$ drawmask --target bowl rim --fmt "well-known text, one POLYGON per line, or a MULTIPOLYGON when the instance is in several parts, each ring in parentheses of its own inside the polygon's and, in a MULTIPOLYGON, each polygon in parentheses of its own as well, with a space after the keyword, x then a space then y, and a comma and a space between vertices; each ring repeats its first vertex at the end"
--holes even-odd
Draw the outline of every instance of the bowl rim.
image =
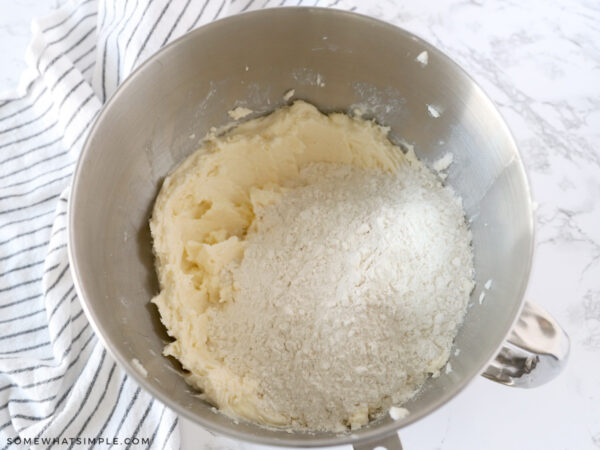
MULTIPOLYGON (((319 447, 364 444, 378 441, 427 416, 461 393, 476 376, 481 374, 495 357, 519 318, 525 302, 525 295, 530 279, 535 241, 533 208, 530 184, 514 137, 504 118, 494 103, 480 85, 457 63, 441 50, 422 38, 398 26, 376 18, 355 12, 324 7, 296 6, 268 8, 243 12, 215 20, 190 31, 160 49, 134 70, 118 87, 102 107, 86 138, 79 155, 72 179, 68 210, 68 236, 67 247, 73 282, 83 310, 97 337, 108 352, 137 384, 177 414, 211 431, 227 437, 257 444, 276 446, 319 447), (137 371, 130 360, 111 345, 111 339, 92 310, 90 301, 80 276, 81 270, 75 256, 77 252, 75 218, 75 208, 78 186, 84 183, 81 175, 82 167, 91 148, 94 135, 105 117, 111 113, 111 108, 128 87, 134 84, 141 73, 165 54, 184 42, 195 39, 213 28, 232 25, 248 16, 282 14, 327 14, 331 20, 347 19, 364 21, 402 35, 421 45, 423 49, 448 63, 471 84, 473 88, 491 108, 509 141, 519 174, 523 181, 529 214, 528 227, 531 237, 527 254, 527 268, 518 289, 520 299, 514 313, 514 319, 506 331, 504 339, 490 352, 482 365, 472 376, 463 378, 452 391, 446 392, 417 414, 410 414, 404 419, 367 429, 357 435, 350 433, 341 435, 332 433, 326 437, 307 440, 300 434, 295 434, 296 438, 286 439, 268 435, 259 435, 218 424, 194 414, 155 388, 149 380, 137 371)), ((255 425, 264 430, 268 429, 255 425)))

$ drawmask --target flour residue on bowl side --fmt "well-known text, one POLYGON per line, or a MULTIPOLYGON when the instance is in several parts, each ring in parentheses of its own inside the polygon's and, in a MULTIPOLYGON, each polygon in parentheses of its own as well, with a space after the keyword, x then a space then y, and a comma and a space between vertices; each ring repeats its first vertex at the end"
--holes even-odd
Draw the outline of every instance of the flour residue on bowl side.
POLYGON ((289 90, 285 92, 283 96, 283 100, 287 102, 295 95, 295 89, 289 89, 289 90))
POLYGON ((326 87, 326 81, 324 76, 320 73, 310 68, 303 67, 293 69, 291 74, 293 79, 300 85, 304 85, 322 87, 326 87))
POLYGON ((351 85, 355 95, 359 100, 350 105, 348 109, 352 115, 356 116, 355 111, 360 111, 359 118, 372 118, 381 123, 389 122, 390 116, 403 116, 407 114, 406 103, 406 99, 398 89, 390 86, 382 89, 370 83, 362 82, 356 82, 351 85))
POLYGON ((237 107, 233 109, 228 111, 228 116, 235 120, 239 120, 253 113, 253 110, 249 108, 241 106, 237 106, 237 107))
POLYGON ((426 104, 428 112, 429 115, 433 118, 438 118, 441 116, 442 112, 442 108, 438 106, 429 104, 426 104))
POLYGON ((428 58, 429 60, 428 52, 426 51, 422 51, 414 60, 421 64, 421 66, 426 67, 428 64, 428 58))
POLYGON ((134 367, 143 377, 147 377, 148 373, 146 369, 137 358, 133 358, 131 361, 131 362, 134 367))

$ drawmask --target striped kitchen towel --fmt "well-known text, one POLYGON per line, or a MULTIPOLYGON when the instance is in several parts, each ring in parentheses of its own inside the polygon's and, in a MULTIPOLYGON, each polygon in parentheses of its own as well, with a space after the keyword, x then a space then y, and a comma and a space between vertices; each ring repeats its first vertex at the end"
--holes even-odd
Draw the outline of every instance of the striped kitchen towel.
MULTIPOLYGON (((11 447, 56 448, 129 447, 142 448, 179 448, 178 420, 175 414, 145 392, 117 365, 95 336, 81 308, 70 273, 66 246, 67 208, 71 175, 85 138, 102 105, 131 71, 162 46, 192 29, 212 20, 245 10, 282 5, 279 0, 70 0, 46 18, 33 21, 33 39, 27 54, 28 67, 14 96, 0 100, 0 450, 11 447)), ((292 3, 353 8, 344 0, 297 2, 292 3)))

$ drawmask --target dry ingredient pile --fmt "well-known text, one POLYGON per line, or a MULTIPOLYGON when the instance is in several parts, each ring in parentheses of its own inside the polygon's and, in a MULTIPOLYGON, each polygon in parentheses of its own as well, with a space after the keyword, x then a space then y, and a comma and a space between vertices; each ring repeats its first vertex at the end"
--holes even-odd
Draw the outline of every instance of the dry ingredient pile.
POLYGON ((312 430, 341 430, 360 427, 392 407, 401 405, 415 394, 429 375, 437 374, 446 362, 473 287, 471 236, 465 221, 461 200, 411 153, 404 154, 386 138, 387 130, 370 122, 340 114, 325 116, 308 103, 298 102, 271 115, 242 124, 223 136, 209 138, 205 147, 186 160, 166 181, 157 200, 151 224, 162 292, 154 300, 169 332, 176 340, 165 348, 165 354, 177 357, 190 372, 187 381, 203 391, 207 399, 224 412, 262 424, 312 430), (327 145, 315 151, 324 140, 327 145))

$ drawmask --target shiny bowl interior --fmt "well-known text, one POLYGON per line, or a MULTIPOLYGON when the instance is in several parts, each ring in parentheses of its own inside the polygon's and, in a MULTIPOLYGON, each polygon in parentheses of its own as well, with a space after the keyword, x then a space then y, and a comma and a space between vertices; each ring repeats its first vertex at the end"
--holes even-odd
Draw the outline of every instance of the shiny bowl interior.
POLYGON ((274 445, 299 446, 323 446, 365 441, 390 433, 428 414, 449 400, 486 366, 503 342, 520 309, 530 267, 533 242, 531 205, 527 181, 514 141, 499 113, 479 87, 451 60, 428 43, 395 26, 352 13, 315 8, 279 8, 248 13, 212 23, 186 35, 156 54, 131 76, 110 99, 90 133, 77 166, 70 201, 69 252, 76 285, 88 317, 111 353, 141 386, 178 413, 215 432, 240 439, 274 445), (451 358, 452 372, 428 381, 420 394, 406 406, 412 414, 396 423, 387 417, 349 435, 292 433, 269 430, 217 414, 186 385, 176 363, 161 356, 162 347, 169 341, 154 306, 148 302, 157 292, 148 222, 153 202, 165 175, 188 154, 196 149, 209 128, 230 122, 227 112, 235 106, 249 107, 259 116, 285 104, 282 95, 293 87, 296 98, 306 99, 325 111, 348 111, 359 105, 374 119, 391 128, 390 135, 398 143, 413 145, 418 156, 429 164, 450 151, 455 156, 446 182, 462 196, 473 234, 477 286, 465 322, 455 341, 460 354, 451 358), (494 280, 482 305, 477 301, 486 280, 494 280), (146 377, 139 373, 132 362, 135 357, 148 372, 146 377), (429 53, 426 67, 415 59, 423 50, 429 53), (433 118, 428 104, 442 114, 433 118))

